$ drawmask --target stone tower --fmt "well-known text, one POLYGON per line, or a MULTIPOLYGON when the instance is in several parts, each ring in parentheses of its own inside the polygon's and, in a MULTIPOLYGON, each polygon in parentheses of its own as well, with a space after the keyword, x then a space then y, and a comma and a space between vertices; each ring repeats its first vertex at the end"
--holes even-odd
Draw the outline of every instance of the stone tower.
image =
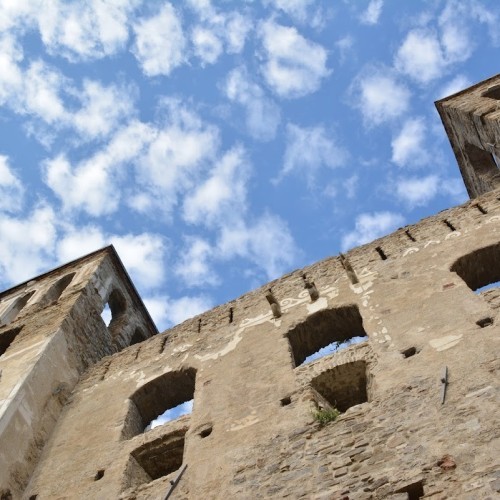
POLYGON ((500 435, 498 417, 499 326, 500 288, 481 289, 500 280, 500 190, 495 190, 497 172, 477 158, 495 154, 495 137, 499 132, 494 93, 500 77, 496 77, 437 103, 470 193, 474 199, 347 253, 296 271, 158 335, 113 250, 109 247, 5 292, 0 305, 3 321, 11 321, 0 330, 0 346, 9 346, 0 358, 2 411, 0 415, 0 498, 51 499, 214 499, 227 498, 398 499, 494 499, 500 491, 500 435), (187 401, 193 401, 192 412, 150 429, 152 419, 187 401), (107 329, 99 315, 106 300, 116 314, 107 329))
POLYGON ((107 247, 10 289, 0 294, 0 490, 6 499, 9 491, 14 498, 19 498, 37 463, 43 448, 52 432, 62 410, 80 377, 93 365, 103 358, 154 335, 158 332, 113 248, 107 247), (100 315, 107 303, 113 317, 107 327, 100 315))

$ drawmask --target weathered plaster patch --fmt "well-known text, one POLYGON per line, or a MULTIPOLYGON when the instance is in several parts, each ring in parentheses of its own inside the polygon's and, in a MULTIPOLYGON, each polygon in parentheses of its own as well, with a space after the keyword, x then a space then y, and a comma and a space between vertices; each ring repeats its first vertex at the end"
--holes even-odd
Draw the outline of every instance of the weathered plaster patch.
POLYGON ((452 335, 446 336, 436 339, 430 340, 429 343, 432 347, 438 351, 443 351, 453 347, 458 344, 463 336, 462 334, 458 335, 452 335))
POLYGON ((326 309, 328 305, 328 301, 326 297, 320 297, 320 298, 315 301, 315 302, 308 304, 307 305, 308 314, 312 314, 321 310, 326 309))
POLYGON ((236 421, 235 423, 231 424, 231 427, 229 428, 229 432, 237 431, 255 424, 255 423, 260 422, 258 418, 255 414, 255 409, 251 414, 246 417, 243 418, 236 421))

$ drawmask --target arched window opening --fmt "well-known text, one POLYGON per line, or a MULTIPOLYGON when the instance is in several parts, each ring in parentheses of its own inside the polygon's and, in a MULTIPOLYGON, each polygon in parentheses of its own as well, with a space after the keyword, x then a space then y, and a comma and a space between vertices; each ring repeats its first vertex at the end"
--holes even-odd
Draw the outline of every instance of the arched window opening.
POLYGON ((179 418, 181 415, 192 412, 192 402, 194 398, 196 370, 191 368, 167 373, 147 383, 136 391, 130 398, 129 410, 125 422, 123 437, 127 439, 144 431, 173 419, 179 418))
POLYGON ((5 353, 20 332, 23 327, 14 328, 4 332, 0 333, 0 357, 5 353))
POLYGON ((361 360, 340 365, 323 372, 311 381, 312 387, 319 396, 318 401, 318 405, 330 409, 334 408, 342 413, 351 407, 368 401, 368 396, 366 366, 366 362, 361 360))
POLYGON ((136 486, 143 484, 168 475, 180 469, 182 465, 183 461, 185 438, 187 427, 186 427, 167 434, 150 442, 144 444, 132 451, 129 463, 127 469, 129 481, 136 486))
POLYGON ((146 336, 141 328, 137 327, 134 332, 131 338, 130 345, 133 345, 141 342, 145 340, 146 340, 146 336))
POLYGON ((52 304, 56 302, 60 297, 64 291, 69 285, 73 279, 76 273, 70 273, 61 278, 55 283, 53 284, 41 300, 41 305, 44 307, 52 304))
POLYGON ((479 193, 487 192, 495 188, 500 183, 500 173, 496 157, 491 153, 481 148, 469 143, 466 143, 463 150, 466 159, 476 175, 476 182, 479 193))
POLYGON ((500 100, 500 85, 497 85, 490 88, 483 93, 482 96, 497 100, 500 100))
POLYGON ((353 344, 367 340, 367 335, 364 329, 362 319, 357 306, 351 305, 332 309, 325 309, 310 316, 303 322, 294 327, 288 334, 290 344, 295 365, 298 366, 305 362, 309 362, 347 347, 353 344))
POLYGON ((125 311, 126 313, 126 301, 123 295, 115 288, 110 295, 108 301, 105 305, 101 314, 101 317, 108 328, 111 330, 112 334, 117 333, 123 322, 126 318, 125 311))
POLYGON ((4 326, 14 321, 21 311, 26 305, 30 299, 35 293, 35 291, 32 291, 16 299, 12 305, 6 312, 3 316, 1 322, 0 326, 4 326))
POLYGON ((494 308, 500 307, 500 243, 484 247, 461 257, 451 266, 451 271, 456 273, 467 285, 473 291, 482 297, 494 308))

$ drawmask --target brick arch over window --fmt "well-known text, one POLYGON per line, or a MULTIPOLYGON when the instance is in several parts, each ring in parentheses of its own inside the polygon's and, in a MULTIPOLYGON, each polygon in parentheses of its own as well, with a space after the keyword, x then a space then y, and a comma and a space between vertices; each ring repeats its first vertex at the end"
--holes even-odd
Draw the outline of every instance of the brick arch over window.
POLYGON ((470 289, 474 291, 486 286, 500 281, 500 243, 496 243, 476 250, 457 259, 452 265, 450 269, 454 272, 467 284, 470 289))
POLYGON ((180 370, 166 373, 148 382, 134 392, 129 400, 129 406, 122 435, 123 439, 128 439, 144 431, 151 421, 155 419, 166 411, 191 400, 194 398, 196 371, 194 368, 186 368, 180 370))
POLYGON ((349 305, 330 309, 325 309, 308 316, 306 320, 298 324, 288 332, 287 336, 290 344, 295 366, 302 364, 306 359, 309 356, 332 343, 336 342, 339 344, 357 337, 367 337, 359 310, 356 305, 349 305))

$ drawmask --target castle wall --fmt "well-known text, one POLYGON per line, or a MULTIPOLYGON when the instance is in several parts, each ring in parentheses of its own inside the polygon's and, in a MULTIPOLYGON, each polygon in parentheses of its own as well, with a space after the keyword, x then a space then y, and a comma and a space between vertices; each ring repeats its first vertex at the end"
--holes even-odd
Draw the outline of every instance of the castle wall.
POLYGON ((500 489, 498 409, 499 327, 497 290, 475 294, 469 285, 500 280, 500 206, 498 190, 347 253, 344 259, 334 257, 289 274, 261 288, 196 317, 168 331, 103 359, 87 371, 64 409, 25 494, 24 498, 107 498, 140 499, 165 497, 173 481, 185 469, 171 498, 362 498, 493 498, 500 489), (331 335, 340 341, 351 336, 367 335, 367 340, 308 363, 300 363, 307 354, 331 335), (145 424, 160 411, 194 396, 193 413, 144 432, 145 424), (336 420, 322 425, 314 416, 318 409, 336 407, 343 411, 336 420), (305 282, 315 284, 320 297, 313 301, 305 282), (271 289, 274 313, 266 297, 271 289))

